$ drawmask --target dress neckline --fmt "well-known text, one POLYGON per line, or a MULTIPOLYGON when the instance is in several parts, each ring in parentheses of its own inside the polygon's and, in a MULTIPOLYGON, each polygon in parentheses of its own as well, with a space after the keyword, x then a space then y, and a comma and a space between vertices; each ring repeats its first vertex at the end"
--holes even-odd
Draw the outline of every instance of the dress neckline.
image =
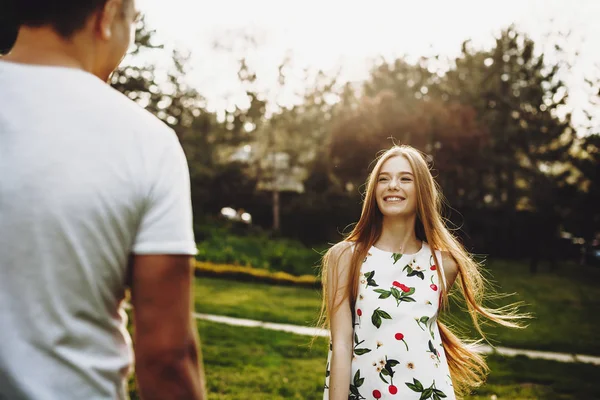
POLYGON ((371 250, 377 253, 385 255, 400 254, 403 256, 411 257, 415 257, 421 253, 426 249, 427 245, 426 241, 422 241, 421 247, 417 252, 413 253, 397 253, 380 249, 374 245, 371 246, 371 250))

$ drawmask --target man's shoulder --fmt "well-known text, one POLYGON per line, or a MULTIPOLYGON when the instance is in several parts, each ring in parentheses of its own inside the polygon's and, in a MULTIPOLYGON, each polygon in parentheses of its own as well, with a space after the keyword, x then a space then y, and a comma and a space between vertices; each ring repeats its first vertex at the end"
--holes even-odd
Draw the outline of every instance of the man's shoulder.
POLYGON ((23 92, 23 86, 27 84, 33 86, 44 89, 40 95, 45 100, 57 107, 65 109, 76 109, 80 114, 82 122, 87 122, 101 118, 110 125, 119 126, 118 132, 125 130, 143 131, 145 135, 159 134, 159 136, 170 136, 165 134, 173 131, 164 122, 122 93, 92 74, 78 69, 72 68, 21 64, 0 60, 0 81, 9 86, 14 86, 12 91, 23 92))
POLYGON ((130 99, 125 95, 109 85, 104 85, 104 89, 106 97, 106 106, 110 108, 109 113, 117 118, 114 121, 132 128, 137 131, 142 131, 146 134, 150 135, 154 134, 158 134, 162 136, 172 136, 173 130, 163 121, 134 101, 130 99))

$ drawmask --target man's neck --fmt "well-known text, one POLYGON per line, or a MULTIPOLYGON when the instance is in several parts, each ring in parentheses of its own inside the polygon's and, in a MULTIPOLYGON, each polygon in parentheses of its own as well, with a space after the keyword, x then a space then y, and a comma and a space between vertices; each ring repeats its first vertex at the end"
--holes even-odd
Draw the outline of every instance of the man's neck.
POLYGON ((19 34, 12 51, 1 59, 17 63, 35 65, 58 66, 80 69, 85 71, 92 72, 93 60, 83 54, 79 49, 81 46, 79 38, 67 39, 63 38, 50 28, 46 27, 30 28, 32 27, 23 27, 19 30, 19 34))

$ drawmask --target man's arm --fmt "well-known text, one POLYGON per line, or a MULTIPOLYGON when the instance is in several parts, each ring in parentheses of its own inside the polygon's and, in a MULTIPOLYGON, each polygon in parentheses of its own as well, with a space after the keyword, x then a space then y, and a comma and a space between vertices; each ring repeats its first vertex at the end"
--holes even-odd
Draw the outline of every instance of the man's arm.
POLYGON ((203 371, 196 325, 192 315, 193 305, 192 284, 193 278, 192 257, 181 255, 136 255, 133 260, 131 285, 134 327, 135 361, 135 368, 140 395, 144 399, 185 399, 202 400, 206 399, 203 371))

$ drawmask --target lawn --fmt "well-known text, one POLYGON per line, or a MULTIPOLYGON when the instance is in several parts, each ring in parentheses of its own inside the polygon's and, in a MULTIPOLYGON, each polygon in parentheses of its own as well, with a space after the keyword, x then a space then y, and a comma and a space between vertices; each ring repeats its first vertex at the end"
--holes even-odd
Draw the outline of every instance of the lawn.
MULTIPOLYGON (((493 262, 490 266, 489 272, 499 286, 499 290, 505 293, 516 293, 509 299, 522 301, 528 305, 523 310, 533 313, 534 319, 530 321, 528 328, 523 330, 490 327, 486 329, 493 344, 519 348, 600 355, 600 344, 598 333, 600 326, 600 285, 600 268, 582 267, 575 265, 562 265, 554 272, 542 272, 532 276, 525 265, 512 262, 493 262)), ((454 313, 463 321, 468 321, 464 314, 454 313)))
MULTIPOLYGON (((318 339, 312 348, 308 346, 310 338, 281 332, 269 331, 258 328, 243 328, 201 321, 199 325, 210 400, 291 399, 321 399, 327 347, 325 339, 318 339)), ((488 358, 492 372, 488 383, 467 399, 489 400, 494 394, 499 399, 519 400, 524 399, 564 400, 600 398, 600 387, 594 382, 600 374, 600 367, 582 364, 566 364, 557 362, 527 359, 522 357, 508 358, 494 356, 488 358)))
MULTIPOLYGON (((488 269, 503 293, 517 293, 509 301, 522 301, 528 305, 522 309, 535 315, 526 330, 513 330, 490 326, 485 329, 492 344, 520 348, 600 355, 600 342, 597 338, 600 325, 600 284, 600 269, 563 266, 553 273, 544 272, 531 276, 525 265, 519 263, 493 262, 488 269)), ((195 303, 198 312, 301 325, 313 325, 320 307, 320 295, 317 290, 304 288, 276 286, 208 278, 201 278, 196 281, 195 303)), ((457 308, 453 306, 451 320, 468 335, 470 331, 468 317, 457 308)))

